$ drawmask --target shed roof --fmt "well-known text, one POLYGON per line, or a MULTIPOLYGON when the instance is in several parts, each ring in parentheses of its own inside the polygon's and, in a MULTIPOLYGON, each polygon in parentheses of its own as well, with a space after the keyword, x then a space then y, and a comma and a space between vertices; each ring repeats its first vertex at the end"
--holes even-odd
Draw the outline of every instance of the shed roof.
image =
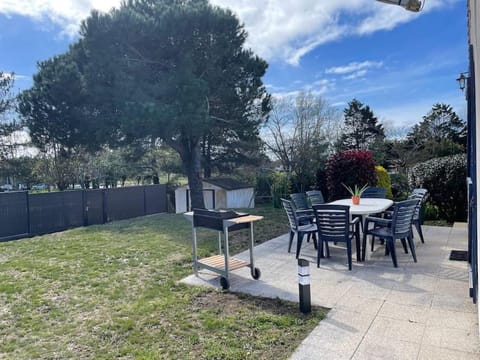
POLYGON ((222 188, 226 190, 233 190, 254 187, 250 185, 231 178, 209 178, 207 179, 203 179, 203 181, 216 186, 222 188))

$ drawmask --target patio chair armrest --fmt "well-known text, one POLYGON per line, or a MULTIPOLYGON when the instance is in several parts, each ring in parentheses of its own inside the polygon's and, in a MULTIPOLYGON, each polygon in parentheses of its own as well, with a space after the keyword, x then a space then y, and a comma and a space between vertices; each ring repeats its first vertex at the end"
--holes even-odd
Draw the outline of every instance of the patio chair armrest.
POLYGON ((372 217, 368 216, 365 220, 365 228, 367 228, 369 223, 371 222, 377 224, 377 225, 386 226, 390 225, 392 222, 392 220, 378 217, 372 217))
POLYGON ((393 211, 391 210, 387 210, 383 212, 384 218, 389 219, 391 219, 393 215, 393 211))
POLYGON ((296 212, 296 217, 299 224, 300 225, 307 223, 311 223, 315 222, 315 218, 314 213, 302 210, 296 212))
POLYGON ((295 210, 296 215, 299 216, 314 216, 314 211, 310 209, 306 209, 304 210, 295 210))

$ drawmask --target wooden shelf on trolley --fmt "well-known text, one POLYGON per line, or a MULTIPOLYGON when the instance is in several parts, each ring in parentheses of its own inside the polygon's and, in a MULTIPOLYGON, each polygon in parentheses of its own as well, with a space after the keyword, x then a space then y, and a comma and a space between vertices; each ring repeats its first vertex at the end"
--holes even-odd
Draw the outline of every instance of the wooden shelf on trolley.
MULTIPOLYGON (((223 255, 215 255, 210 257, 204 258, 198 261, 201 264, 207 265, 213 267, 221 269, 225 269, 225 256, 223 255)), ((229 263, 229 270, 235 270, 249 265, 249 263, 245 261, 235 258, 231 257, 228 259, 229 263)))

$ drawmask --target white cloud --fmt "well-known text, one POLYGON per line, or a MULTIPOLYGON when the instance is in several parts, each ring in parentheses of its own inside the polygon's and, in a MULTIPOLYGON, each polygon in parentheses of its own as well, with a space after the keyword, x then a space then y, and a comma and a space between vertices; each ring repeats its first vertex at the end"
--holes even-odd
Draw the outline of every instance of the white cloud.
POLYGON ((311 84, 305 86, 305 90, 309 91, 314 95, 324 95, 331 91, 331 90, 335 88, 335 81, 327 79, 321 79, 316 81, 315 81, 311 84))
POLYGON ((342 75, 346 75, 342 77, 345 80, 352 80, 362 78, 367 74, 370 69, 383 67, 383 62, 379 61, 365 61, 361 62, 352 62, 346 65, 342 66, 332 67, 325 70, 325 74, 342 75))
MULTIPOLYGON (((256 53, 268 60, 280 60, 293 65, 298 65, 302 57, 320 45, 347 36, 368 34, 381 30, 391 29, 437 7, 445 6, 461 0, 428 0, 423 11, 417 14, 406 11, 400 7, 386 4, 373 0, 353 0, 343 1, 321 0, 262 0, 211 0, 212 4, 231 8, 245 25, 249 33, 248 44, 256 53)), ((0 5, 0 12, 7 15, 16 14, 30 17, 42 22, 47 20, 63 28, 62 33, 72 37, 77 34, 80 21, 87 17, 92 9, 106 11, 120 4, 120 0, 1 0, 0 5)))
POLYGON ((30 17, 39 22, 49 21, 59 26, 63 29, 62 33, 71 37, 75 36, 78 32, 80 22, 87 17, 92 9, 96 9, 102 11, 107 11, 120 4, 120 0, 2 0, 0 3, 0 13, 11 15, 15 14, 30 17))
POLYGON ((383 66, 383 62, 367 61, 361 62, 352 62, 344 66, 333 67, 325 70, 325 73, 330 74, 343 74, 356 73, 364 71, 366 74, 367 69, 372 68, 379 68, 383 66))
POLYGON ((349 75, 344 77, 345 80, 351 80, 363 77, 364 76, 367 74, 368 70, 364 69, 355 72, 349 75))
POLYGON ((274 92, 271 94, 274 99, 275 99, 294 98, 298 96, 298 94, 302 91, 298 90, 293 90, 295 91, 276 92, 274 92))
POLYGON ((320 79, 297 87, 293 90, 282 87, 267 86, 273 97, 277 98, 296 97, 301 91, 310 93, 315 96, 323 96, 335 89, 336 84, 336 80, 326 79, 320 79))
POLYGON ((244 23, 249 34, 248 45, 257 53, 268 60, 279 59, 292 65, 298 65, 302 57, 319 45, 353 35, 359 36, 381 30, 388 30, 415 18, 440 6, 444 6, 460 0, 428 0, 424 10, 420 13, 409 12, 398 6, 390 5, 373 0, 355 0, 343 1, 321 0, 266 0, 262 1, 252 0, 211 0, 215 5, 232 8, 244 23))

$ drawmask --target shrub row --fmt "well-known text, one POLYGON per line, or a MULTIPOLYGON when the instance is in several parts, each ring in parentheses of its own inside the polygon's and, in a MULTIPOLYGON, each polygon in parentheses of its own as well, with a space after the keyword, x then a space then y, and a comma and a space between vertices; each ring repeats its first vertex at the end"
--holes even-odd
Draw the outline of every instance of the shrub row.
MULTIPOLYGON (((349 197, 347 190, 343 187, 342 183, 351 187, 366 185, 383 187, 387 189, 387 197, 397 200, 406 198, 413 188, 426 188, 429 192, 429 206, 437 212, 439 217, 449 222, 464 221, 467 216, 466 159, 466 155, 462 154, 433 159, 425 162, 419 163, 412 168, 408 176, 408 182, 404 180, 404 176, 399 174, 392 175, 394 180, 392 186, 392 181, 386 169, 381 166, 376 166, 371 151, 358 151, 350 150, 333 154, 327 162, 325 170, 319 169, 317 173, 317 181, 316 188, 322 190, 324 197, 330 201, 342 198, 349 197)), ((293 177, 285 172, 272 172, 265 178, 257 178, 257 192, 261 182, 273 198, 274 206, 280 206, 279 198, 288 196, 294 187, 292 186, 293 177)))
POLYGON ((409 184, 412 188, 417 187, 425 188, 429 190, 429 202, 438 208, 439 216, 451 223, 455 221, 465 221, 467 217, 467 197, 466 174, 467 159, 465 153, 456 155, 437 158, 416 164, 411 170, 409 174, 409 184))

